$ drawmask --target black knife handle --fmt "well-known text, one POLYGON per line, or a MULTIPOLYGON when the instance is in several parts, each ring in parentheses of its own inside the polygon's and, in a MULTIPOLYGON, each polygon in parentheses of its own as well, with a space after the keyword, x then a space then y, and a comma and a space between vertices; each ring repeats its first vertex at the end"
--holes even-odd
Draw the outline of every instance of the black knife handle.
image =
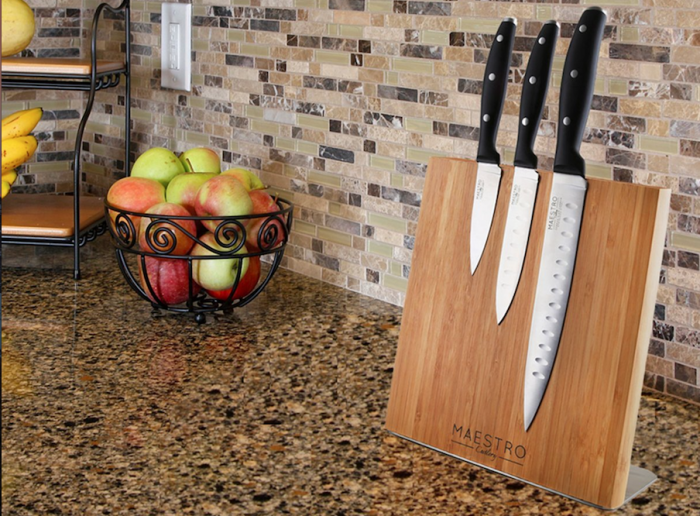
POLYGON ((517 166, 532 169, 537 167, 537 157, 534 151, 534 144, 544 107, 548 89, 556 44, 559 32, 559 26, 556 21, 550 20, 545 23, 537 37, 528 62, 522 88, 517 145, 513 162, 517 166))
POLYGON ((508 75, 517 22, 514 18, 505 18, 501 23, 497 31, 487 60, 483 83, 481 106, 480 134, 477 155, 477 162, 500 164, 500 156, 496 149, 496 137, 506 94, 508 75))
POLYGON ((591 105, 594 90, 599 51, 607 17, 605 12, 597 7, 592 7, 583 12, 575 30, 566 57, 563 72, 560 96, 558 134, 554 164, 554 172, 585 176, 585 161, 579 153, 581 143, 591 105))

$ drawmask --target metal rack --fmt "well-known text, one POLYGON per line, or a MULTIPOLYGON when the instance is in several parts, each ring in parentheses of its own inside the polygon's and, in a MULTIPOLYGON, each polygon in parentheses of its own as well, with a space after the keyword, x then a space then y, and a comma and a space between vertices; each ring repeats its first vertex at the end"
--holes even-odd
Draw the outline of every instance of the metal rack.
MULTIPOLYGON (((74 180, 72 217, 73 229, 69 236, 53 236, 51 231, 44 235, 33 231, 22 234, 22 230, 12 231, 3 224, 2 237, 2 244, 72 247, 74 251, 74 279, 80 279, 80 247, 107 231, 104 216, 99 220, 81 224, 80 175, 81 153, 84 131, 91 112, 97 91, 115 87, 121 83, 121 77, 124 75, 125 93, 125 169, 128 175, 130 166, 130 0, 124 0, 117 8, 103 2, 95 9, 92 24, 90 59, 85 61, 86 69, 77 73, 63 73, 59 72, 61 62, 74 62, 75 60, 50 59, 60 66, 56 68, 50 67, 45 70, 24 70, 16 65, 18 61, 26 64, 32 59, 2 59, 2 84, 4 88, 75 91, 87 91, 88 95, 86 106, 77 131, 73 161, 73 170, 74 180), (123 11, 126 37, 124 62, 115 66, 114 62, 97 60, 97 44, 98 24, 101 14, 105 11, 115 14, 123 11)), ((52 221, 46 221, 50 227, 52 221)))

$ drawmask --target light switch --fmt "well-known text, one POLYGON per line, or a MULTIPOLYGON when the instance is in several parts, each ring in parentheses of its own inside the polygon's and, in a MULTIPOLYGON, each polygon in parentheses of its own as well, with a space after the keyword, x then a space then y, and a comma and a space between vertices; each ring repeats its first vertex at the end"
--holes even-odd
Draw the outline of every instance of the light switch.
POLYGON ((167 88, 191 91, 191 4, 163 3, 161 10, 161 86, 167 88))

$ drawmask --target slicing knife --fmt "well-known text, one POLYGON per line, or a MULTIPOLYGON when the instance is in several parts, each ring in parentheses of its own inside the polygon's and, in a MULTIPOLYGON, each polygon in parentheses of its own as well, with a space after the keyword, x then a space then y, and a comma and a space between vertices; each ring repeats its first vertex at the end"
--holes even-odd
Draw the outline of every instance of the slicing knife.
POLYGON ((470 241, 470 268, 473 276, 482 256, 491 227, 501 178, 500 156, 496 148, 496 138, 507 88, 508 75, 517 22, 514 18, 504 18, 497 31, 486 64, 481 102, 480 125, 480 132, 477 156, 478 165, 471 220, 470 241))
POLYGON ((524 383, 524 424, 526 432, 530 427, 540 406, 550 378, 559 346, 569 298, 587 187, 585 176, 585 162, 579 151, 592 100, 599 51, 606 21, 606 13, 598 7, 591 7, 582 14, 573 34, 564 64, 560 96, 558 132, 551 192, 547 201, 547 217, 531 323, 524 383))
POLYGON ((559 25, 554 19, 546 22, 538 34, 531 52, 523 82, 520 111, 518 135, 514 160, 515 169, 499 263, 496 292, 496 303, 497 323, 501 323, 510 306, 516 291, 521 274, 528 242, 539 177, 536 170, 538 160, 534 152, 534 144, 545 104, 559 29, 559 25))

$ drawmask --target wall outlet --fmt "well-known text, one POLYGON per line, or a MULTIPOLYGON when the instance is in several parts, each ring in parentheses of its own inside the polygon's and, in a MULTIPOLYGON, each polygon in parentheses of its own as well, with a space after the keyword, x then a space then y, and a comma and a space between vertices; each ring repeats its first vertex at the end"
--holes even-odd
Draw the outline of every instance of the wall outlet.
POLYGON ((161 10, 161 86, 167 88, 191 91, 191 30, 192 4, 163 3, 161 10))

